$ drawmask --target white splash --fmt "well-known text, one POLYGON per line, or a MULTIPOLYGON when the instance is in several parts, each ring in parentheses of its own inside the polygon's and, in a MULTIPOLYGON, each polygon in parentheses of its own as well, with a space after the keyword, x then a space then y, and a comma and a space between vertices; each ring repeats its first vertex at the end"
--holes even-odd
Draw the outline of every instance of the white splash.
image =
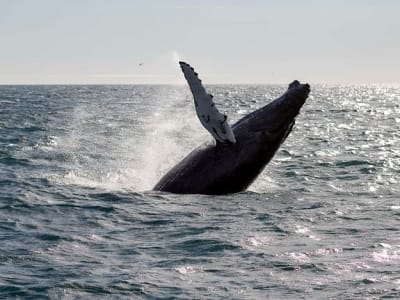
POLYGON ((283 255, 288 257, 293 260, 300 263, 307 263, 311 262, 311 260, 309 256, 310 255, 306 253, 294 252, 286 252, 288 253, 284 253, 283 255))
POLYGON ((242 243, 242 247, 243 246, 249 250, 259 250, 266 249, 274 243, 274 241, 271 237, 267 236, 259 235, 254 235, 252 236, 247 238, 245 242, 242 243))
POLYGON ((306 235, 307 233, 308 235, 310 231, 309 228, 308 228, 304 226, 296 225, 296 227, 295 232, 301 234, 306 235))
POLYGON ((179 273, 183 275, 187 275, 192 274, 197 272, 193 266, 189 265, 185 265, 177 267, 174 270, 179 273))
POLYGON ((381 251, 375 252, 372 253, 372 259, 377 262, 382 263, 388 263, 392 264, 394 263, 399 264, 400 262, 400 250, 394 250, 389 247, 385 246, 381 251))
POLYGON ((297 233, 306 236, 311 239, 319 241, 320 239, 321 241, 320 237, 317 236, 313 234, 312 233, 309 228, 300 225, 296 225, 295 233, 297 233))
POLYGON ((322 256, 338 254, 343 252, 343 249, 341 248, 319 248, 312 253, 317 256, 322 256))
POLYGON ((151 189, 162 175, 170 168, 187 154, 192 148, 201 143, 201 138, 204 134, 197 121, 193 115, 188 111, 184 112, 181 110, 173 112, 171 107, 165 107, 153 114, 153 118, 154 122, 148 123, 141 144, 134 150, 135 154, 139 159, 136 159, 133 167, 138 173, 136 177, 135 186, 140 190, 147 190, 151 189))
MULTIPOLYGON (((131 99, 141 105, 140 101, 148 101, 150 108, 143 112, 138 113, 135 104, 127 105, 126 112, 117 105, 105 107, 95 103, 80 103, 71 116, 70 126, 66 130, 66 134, 57 138, 57 143, 51 147, 55 154, 65 156, 65 161, 58 163, 64 165, 67 172, 63 174, 49 174, 48 178, 53 181, 66 184, 74 184, 89 187, 97 187, 109 190, 130 190, 141 191, 150 190, 164 173, 187 154, 192 149, 207 139, 207 133, 202 129, 193 109, 193 102, 188 90, 181 87, 162 87, 150 91, 145 88, 137 93, 141 95, 131 99)), ((103 97, 111 97, 108 93, 103 97)))

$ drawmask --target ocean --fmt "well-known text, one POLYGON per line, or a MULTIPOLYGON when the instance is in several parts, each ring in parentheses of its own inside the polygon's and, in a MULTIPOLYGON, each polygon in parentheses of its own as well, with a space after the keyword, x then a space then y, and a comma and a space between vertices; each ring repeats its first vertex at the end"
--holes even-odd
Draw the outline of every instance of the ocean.
MULTIPOLYGON (((311 93, 297 118, 295 128, 265 170, 247 191, 223 196, 179 195, 150 191, 165 172, 196 146, 211 138, 197 119, 189 89, 184 85, 0 86, 0 298, 35 299, 400 299, 400 87, 393 85, 311 85, 311 93)), ((281 95, 286 89, 286 85, 209 85, 217 106, 229 116, 230 123, 281 95)))

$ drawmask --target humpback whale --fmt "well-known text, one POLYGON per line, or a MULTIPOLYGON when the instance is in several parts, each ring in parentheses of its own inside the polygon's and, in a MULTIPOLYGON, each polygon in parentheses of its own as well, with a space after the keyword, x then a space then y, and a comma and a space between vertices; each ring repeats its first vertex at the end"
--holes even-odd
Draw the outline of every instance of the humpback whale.
POLYGON ((213 101, 213 96, 207 93, 198 75, 190 65, 184 62, 179 63, 193 95, 197 115, 201 123, 211 134, 215 140, 211 142, 207 142, 197 147, 164 175, 152 190, 181 194, 204 194, 215 195, 235 193, 246 190, 262 171, 291 132, 295 123, 295 119, 308 96, 310 89, 309 84, 302 84, 296 80, 289 84, 287 91, 279 98, 240 119, 230 128, 226 115, 219 112, 213 101))

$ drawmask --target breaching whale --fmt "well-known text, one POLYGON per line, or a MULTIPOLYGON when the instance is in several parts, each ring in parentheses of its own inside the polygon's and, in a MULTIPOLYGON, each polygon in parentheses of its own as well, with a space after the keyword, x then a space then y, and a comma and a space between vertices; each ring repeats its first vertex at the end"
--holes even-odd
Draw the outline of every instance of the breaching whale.
POLYGON ((218 111, 213 101, 213 96, 207 93, 198 75, 191 66, 184 62, 180 62, 181 68, 192 92, 194 99, 196 111, 201 123, 214 137, 215 141, 206 143, 196 148, 164 175, 152 190, 182 194, 206 194, 213 195, 233 193, 243 191, 254 181, 274 155, 291 131, 295 123, 295 119, 309 94, 311 87, 307 84, 302 84, 296 80, 289 84, 288 89, 282 96, 263 107, 247 115, 235 123, 231 128, 227 121, 227 117, 218 111))

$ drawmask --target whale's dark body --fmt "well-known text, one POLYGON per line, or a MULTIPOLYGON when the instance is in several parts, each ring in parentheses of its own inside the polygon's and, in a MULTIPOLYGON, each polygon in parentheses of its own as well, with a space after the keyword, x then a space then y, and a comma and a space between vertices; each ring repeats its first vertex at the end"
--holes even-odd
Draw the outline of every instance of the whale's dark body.
POLYGON ((293 128, 296 117, 309 94, 310 88, 308 84, 300 84, 297 80, 290 84, 285 94, 267 105, 249 114, 235 123, 232 127, 236 140, 236 144, 210 143, 202 145, 195 149, 163 176, 153 190, 184 194, 208 194, 213 195, 234 193, 245 190, 256 178, 272 158, 293 128))

